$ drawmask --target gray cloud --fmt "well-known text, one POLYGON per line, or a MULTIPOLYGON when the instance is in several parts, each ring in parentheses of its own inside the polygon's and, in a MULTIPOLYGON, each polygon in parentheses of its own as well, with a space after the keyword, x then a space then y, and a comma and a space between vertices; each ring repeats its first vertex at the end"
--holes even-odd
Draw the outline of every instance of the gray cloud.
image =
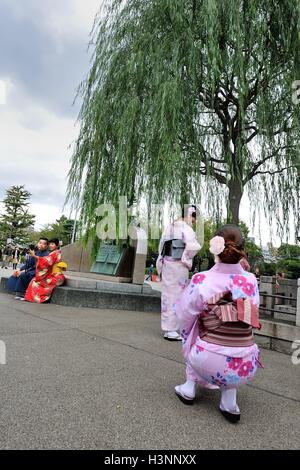
MULTIPOLYGON (((31 201, 33 205, 31 211, 37 215, 37 226, 52 221, 61 214, 66 194, 66 183, 71 151, 68 147, 76 137, 75 121, 79 112, 80 102, 72 106, 78 86, 89 70, 91 51, 87 52, 90 31, 94 17, 101 0, 62 0, 0 0, 0 80, 8 80, 9 87, 6 105, 0 106, 0 200, 4 199, 6 189, 13 185, 25 185, 26 189, 32 193, 31 201)), ((0 204, 0 213, 4 210, 0 204)))
POLYGON ((1 176, 0 185, 0 199, 5 196, 5 190, 12 186, 19 186, 25 184, 25 188, 32 193, 31 202, 49 205, 55 205, 61 209, 64 203, 66 186, 65 175, 64 173, 60 173, 58 168, 55 175, 53 168, 51 171, 51 161, 49 160, 40 165, 37 163, 32 167, 29 161, 27 166, 25 165, 21 168, 20 168, 12 162, 4 168, 0 167, 1 176))
MULTIPOLYGON (((76 106, 72 106, 73 101, 76 93, 76 89, 88 71, 89 65, 89 54, 87 53, 88 33, 84 35, 75 30, 73 37, 69 34, 61 38, 45 23, 47 13, 56 3, 42 0, 43 9, 37 13, 34 7, 38 5, 36 1, 20 2, 24 5, 21 13, 12 7, 12 2, 1 1, 0 8, 0 41, 1 47, 0 76, 10 76, 16 86, 22 88, 24 93, 29 95, 41 105, 56 114, 71 117, 76 117, 79 110, 80 102, 76 106)), ((12 105, 18 105, 17 96, 12 96, 12 105)))

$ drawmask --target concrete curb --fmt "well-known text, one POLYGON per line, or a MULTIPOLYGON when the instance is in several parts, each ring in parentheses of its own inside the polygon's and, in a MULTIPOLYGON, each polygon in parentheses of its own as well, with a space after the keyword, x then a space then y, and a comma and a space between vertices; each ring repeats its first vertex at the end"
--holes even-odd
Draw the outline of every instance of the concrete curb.
POLYGON ((77 289, 85 289, 104 292, 129 293, 127 294, 144 294, 153 296, 160 297, 160 292, 151 288, 151 286, 145 283, 143 285, 139 285, 130 283, 116 283, 107 281, 91 279, 70 277, 66 279, 65 287, 77 289))
POLYGON ((80 308, 86 307, 90 308, 107 309, 127 310, 136 311, 160 312, 160 299, 156 296, 139 293, 134 294, 132 293, 104 291, 85 289, 87 290, 68 287, 60 287, 53 292, 51 303, 58 305, 75 307, 80 308))
MULTIPOLYGON (((68 280, 67 286, 60 287, 54 290, 51 300, 51 303, 64 306, 70 306, 80 308, 86 307, 91 308, 124 310, 143 311, 155 312, 160 313, 160 308, 161 304, 160 297, 160 292, 152 290, 149 285, 139 286, 140 285, 121 284, 105 282, 104 290, 100 290, 102 283, 97 281, 98 289, 92 289, 91 286, 94 282, 85 282, 81 280, 68 280)), ((7 277, 1 277, 0 282, 0 292, 9 293, 6 288, 7 277)))

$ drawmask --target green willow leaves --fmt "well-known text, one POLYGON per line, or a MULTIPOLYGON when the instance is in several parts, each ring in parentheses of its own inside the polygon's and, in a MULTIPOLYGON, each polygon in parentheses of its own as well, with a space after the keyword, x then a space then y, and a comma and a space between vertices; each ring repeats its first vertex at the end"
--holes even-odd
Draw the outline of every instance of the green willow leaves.
POLYGON ((276 218, 280 234, 288 231, 291 214, 295 218, 299 228, 299 200, 298 177, 299 167, 300 105, 292 102, 292 83, 300 79, 300 2, 292 0, 107 0, 105 13, 96 17, 91 44, 94 48, 91 70, 79 89, 83 102, 80 114, 80 132, 74 151, 69 177, 69 201, 81 206, 81 221, 88 228, 94 226, 94 209, 104 201, 117 202, 119 195, 126 195, 130 203, 144 196, 149 203, 163 201, 186 203, 205 201, 209 215, 220 218, 226 206, 228 220, 238 221, 241 198, 246 190, 252 204, 253 213, 262 209, 269 220, 276 218))

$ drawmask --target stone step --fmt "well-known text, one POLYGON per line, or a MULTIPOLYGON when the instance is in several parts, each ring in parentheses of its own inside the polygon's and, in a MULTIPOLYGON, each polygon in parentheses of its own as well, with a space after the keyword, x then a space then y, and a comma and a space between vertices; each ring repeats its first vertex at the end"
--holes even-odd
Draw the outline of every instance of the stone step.
POLYGON ((144 311, 160 313, 160 309, 161 305, 160 298, 154 295, 148 295, 144 293, 123 292, 111 291, 106 291, 69 287, 60 287, 54 290, 51 300, 51 303, 64 306, 71 306, 81 308, 85 308, 112 309, 123 310, 144 311))
MULTIPOLYGON (((160 298, 161 295, 159 290, 153 289, 146 281, 143 285, 139 285, 130 283, 124 283, 112 282, 100 280, 93 278, 88 278, 76 276, 66 277, 65 287, 81 290, 89 290, 105 292, 110 292, 136 294, 143 294, 160 298)), ((5 291, 6 283, 9 276, 4 275, 0 279, 0 290, 5 291)))
MULTIPOLYGON (((151 288, 151 286, 146 283, 139 285, 123 283, 117 283, 86 278, 77 277, 67 278, 65 285, 54 290, 51 300, 52 303, 64 306, 84 307, 108 309, 116 309, 131 310, 160 312, 160 292, 151 288)), ((7 293, 6 284, 8 276, 2 276, 0 280, 0 291, 7 293)))
POLYGON ((115 292, 137 294, 144 294, 151 295, 156 297, 160 297, 160 292, 151 288, 151 286, 146 283, 140 285, 129 283, 124 283, 112 282, 94 279, 85 278, 75 277, 67 277, 66 280, 65 286, 76 289, 82 289, 97 290, 105 292, 115 292))

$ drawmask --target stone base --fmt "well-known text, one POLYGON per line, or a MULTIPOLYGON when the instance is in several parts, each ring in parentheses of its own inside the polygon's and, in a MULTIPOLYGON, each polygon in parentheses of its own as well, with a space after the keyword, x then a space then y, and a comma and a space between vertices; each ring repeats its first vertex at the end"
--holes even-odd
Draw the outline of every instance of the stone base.
POLYGON ((160 298, 153 295, 149 295, 138 293, 128 293, 94 290, 86 289, 86 290, 68 287, 60 287, 54 291, 50 302, 58 305, 71 306, 81 308, 115 309, 120 310, 146 311, 153 312, 160 312, 160 298))
POLYGON ((256 344, 260 347, 266 349, 272 350, 286 354, 291 355, 293 352, 292 346, 293 342, 274 338, 257 335, 256 334, 254 335, 256 344))
POLYGON ((106 292, 112 292, 132 294, 143 294, 155 296, 160 298, 160 292, 151 288, 151 286, 145 281, 143 285, 139 285, 131 283, 117 283, 100 280, 97 278, 76 277, 76 276, 73 277, 67 276, 65 287, 69 287, 74 289, 83 290, 94 290, 106 292))
POLYGON ((131 283, 133 278, 129 277, 120 277, 114 276, 95 273, 90 272, 84 273, 86 272, 71 271, 67 271, 66 274, 66 279, 70 278, 77 277, 88 279, 101 280, 109 282, 122 283, 131 283))
POLYGON ((288 305, 276 305, 275 308, 279 312, 274 312, 274 319, 279 320, 295 322, 296 316, 296 307, 295 307, 288 305))
POLYGON ((293 352, 292 345, 295 340, 300 339, 300 327, 272 320, 260 320, 262 325, 261 330, 255 330, 254 338, 258 345, 264 348, 269 349, 288 354, 292 354, 293 352))
POLYGON ((6 290, 6 285, 8 277, 1 277, 0 282, 0 292, 7 292, 5 293, 9 292, 6 290))

